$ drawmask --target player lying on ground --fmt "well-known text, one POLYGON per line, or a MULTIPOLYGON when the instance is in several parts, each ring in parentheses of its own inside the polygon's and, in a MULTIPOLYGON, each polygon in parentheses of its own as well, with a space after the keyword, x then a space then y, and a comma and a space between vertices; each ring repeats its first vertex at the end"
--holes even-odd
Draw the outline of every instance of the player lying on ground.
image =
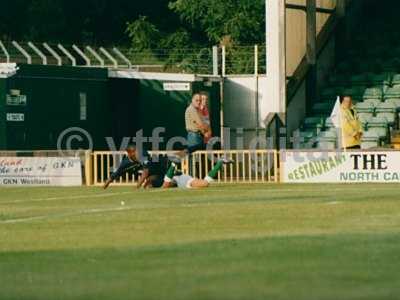
POLYGON ((142 160, 139 160, 140 156, 135 145, 131 144, 126 148, 126 154, 123 158, 117 170, 111 174, 110 178, 106 181, 103 187, 106 190, 112 182, 127 173, 139 174, 139 171, 143 171, 139 179, 137 187, 139 188, 144 187, 161 187, 163 183, 163 178, 166 172, 168 163, 168 159, 165 157, 158 157, 157 161, 153 161, 149 154, 145 154, 142 160))
POLYGON ((211 182, 217 177, 218 173, 222 168, 224 164, 230 164, 234 161, 223 158, 224 159, 219 159, 213 168, 204 179, 195 178, 189 175, 176 175, 176 164, 172 162, 164 178, 164 183, 162 187, 165 188, 171 188, 175 187, 182 188, 204 188, 208 187, 211 182))

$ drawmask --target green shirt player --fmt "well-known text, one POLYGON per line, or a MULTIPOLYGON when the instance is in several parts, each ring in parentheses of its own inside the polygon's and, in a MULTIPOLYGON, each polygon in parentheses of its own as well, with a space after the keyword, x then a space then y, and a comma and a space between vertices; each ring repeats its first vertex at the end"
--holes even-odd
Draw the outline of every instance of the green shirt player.
POLYGON ((162 187, 165 188, 171 188, 175 187, 182 188, 204 188, 208 187, 210 183, 214 180, 218 173, 225 164, 230 164, 234 162, 228 159, 222 158, 224 159, 219 159, 213 168, 204 179, 195 178, 189 175, 176 175, 176 164, 172 162, 164 178, 164 183, 162 187))

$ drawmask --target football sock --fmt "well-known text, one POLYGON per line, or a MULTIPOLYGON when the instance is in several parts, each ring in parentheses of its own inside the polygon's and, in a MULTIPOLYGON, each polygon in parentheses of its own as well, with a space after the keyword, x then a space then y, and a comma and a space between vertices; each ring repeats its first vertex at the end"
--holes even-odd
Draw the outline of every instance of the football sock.
POLYGON ((164 179, 167 181, 171 181, 175 174, 176 166, 174 163, 171 163, 171 164, 167 171, 164 179))
POLYGON ((213 180, 218 174, 218 173, 221 169, 224 163, 222 160, 219 160, 205 178, 205 180, 209 182, 213 181, 213 180))

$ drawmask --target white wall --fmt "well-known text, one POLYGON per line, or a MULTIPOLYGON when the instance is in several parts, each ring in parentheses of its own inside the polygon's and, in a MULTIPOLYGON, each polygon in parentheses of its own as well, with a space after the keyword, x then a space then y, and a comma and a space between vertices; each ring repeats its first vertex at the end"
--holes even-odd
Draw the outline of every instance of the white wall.
MULTIPOLYGON (((262 76, 257 77, 253 76, 228 76, 224 82, 224 126, 231 129, 230 141, 233 148, 241 148, 241 141, 236 139, 242 137, 243 137, 243 144, 245 149, 253 138, 256 137, 256 128, 263 128, 265 123, 261 122, 268 112, 262 108, 268 106, 261 103, 267 103, 268 100, 265 93, 266 77, 262 76), (258 98, 259 110, 258 114, 259 118, 257 121, 257 100, 258 98), (238 131, 236 129, 244 129, 238 131), (258 85, 258 93, 257 90, 257 83, 258 85)), ((262 130, 259 130, 260 136, 263 136, 262 130)))
POLYGON ((226 126, 240 127, 247 128, 264 127, 263 121, 270 111, 268 108, 270 102, 265 91, 266 87, 266 76, 228 76, 224 82, 224 121, 226 126), (259 118, 257 121, 257 100, 258 98, 259 118))

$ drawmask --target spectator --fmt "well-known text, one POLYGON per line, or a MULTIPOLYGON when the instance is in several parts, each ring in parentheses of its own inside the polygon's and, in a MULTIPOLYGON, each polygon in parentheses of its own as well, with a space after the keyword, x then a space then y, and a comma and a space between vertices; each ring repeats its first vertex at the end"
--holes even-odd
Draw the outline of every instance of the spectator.
POLYGON ((200 105, 199 112, 202 118, 204 125, 205 123, 208 127, 208 130, 204 132, 204 143, 207 144, 212 137, 211 124, 210 116, 209 112, 208 103, 209 98, 207 93, 206 92, 202 92, 200 93, 201 97, 201 103, 200 105))
POLYGON ((345 149, 360 149, 361 147, 362 130, 362 126, 352 102, 352 98, 349 96, 340 96, 341 110, 341 119, 342 141, 342 147, 345 149))
POLYGON ((205 148, 204 139, 204 133, 209 131, 209 127, 203 120, 199 112, 201 104, 201 95, 197 93, 193 95, 191 103, 186 110, 185 115, 185 119, 187 134, 188 152, 190 153, 194 152, 198 150, 202 150, 205 148))

